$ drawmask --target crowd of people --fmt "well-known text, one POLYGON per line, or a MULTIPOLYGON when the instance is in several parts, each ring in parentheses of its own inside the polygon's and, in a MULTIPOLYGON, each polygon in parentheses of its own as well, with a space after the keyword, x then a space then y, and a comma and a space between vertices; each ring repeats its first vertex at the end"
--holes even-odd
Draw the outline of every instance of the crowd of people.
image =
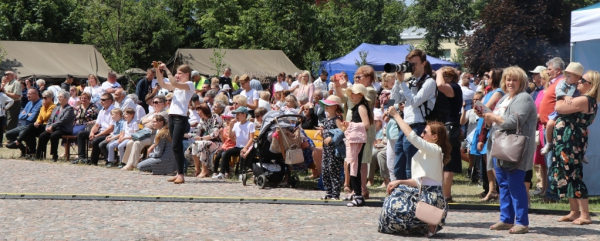
POLYGON ((46 158, 46 144, 50 141, 50 155, 53 161, 59 160, 58 147, 63 136, 77 136, 78 158, 71 163, 98 165, 101 158, 107 167, 115 166, 125 171, 138 170, 163 175, 177 173, 167 181, 184 184, 187 167, 193 163, 195 177, 221 179, 231 177, 230 159, 238 155, 241 161, 252 157, 255 131, 261 128, 265 113, 279 110, 303 115, 305 119, 301 126, 304 161, 299 167, 312 169, 311 179, 323 178, 324 200, 345 200, 350 207, 363 206, 369 198, 368 186, 372 186, 378 169, 388 194, 379 221, 379 231, 386 233, 421 233, 431 237, 443 227, 452 193, 453 174, 463 172, 462 163, 468 163, 467 175, 475 182, 482 181, 481 201, 499 200, 501 217, 490 229, 521 233, 528 232, 529 189, 536 186, 531 195, 544 195, 547 202, 557 202, 562 196, 569 199, 571 212, 557 221, 589 225, 588 192, 582 180, 589 126, 596 116, 600 74, 573 62, 566 67, 561 58, 554 58, 531 71, 531 82, 525 71, 518 67, 494 68, 480 75, 447 67, 433 71, 424 51, 415 49, 405 58, 412 66, 410 73, 384 73, 379 77, 370 65, 359 66, 351 82, 345 72, 330 76, 325 70, 314 81, 309 71, 287 75, 282 72, 271 82, 265 84, 251 75, 232 76, 230 69, 225 69, 223 76, 207 78, 185 65, 179 66, 174 76, 163 63, 157 62, 137 84, 135 94, 127 94, 117 81, 117 75, 112 71, 103 84, 93 75, 76 87, 71 76, 59 85, 46 86, 44 79, 18 81, 14 72, 5 72, 0 90, 0 122, 6 122, 6 148, 20 149, 22 158, 37 160, 46 158), (528 137, 522 157, 516 162, 498 159, 491 154, 495 133, 516 133, 528 137), (445 212, 439 222, 424 222, 418 215, 418 204, 423 202, 445 212), (323 147, 316 147, 313 140, 322 139, 323 147), (304 130, 316 130, 315 136, 308 136, 304 130), (538 183, 531 183, 534 173, 538 183))

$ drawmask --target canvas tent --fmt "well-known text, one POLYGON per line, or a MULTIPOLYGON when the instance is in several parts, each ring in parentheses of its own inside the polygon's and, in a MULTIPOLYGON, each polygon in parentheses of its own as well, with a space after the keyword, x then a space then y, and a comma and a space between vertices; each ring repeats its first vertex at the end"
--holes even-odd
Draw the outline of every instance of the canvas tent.
MULTIPOLYGON (((344 71, 348 74, 351 81, 353 80, 353 75, 357 68, 356 61, 360 61, 360 52, 363 52, 367 53, 367 57, 366 62, 370 65, 377 71, 383 71, 383 66, 387 63, 400 63, 405 61, 405 57, 410 51, 410 45, 378 45, 363 43, 361 45, 343 57, 327 61, 321 61, 321 68, 327 71, 331 77, 331 75, 344 71)), ((432 64, 432 68, 436 70, 444 66, 459 67, 458 64, 446 61, 429 56, 427 56, 427 60, 432 64)))
MULTIPOLYGON (((575 62, 579 62, 584 66, 585 70, 593 70, 600 71, 600 30, 600 3, 599 3, 580 9, 576 10, 571 13, 572 18, 571 23, 571 35, 572 57, 571 61, 575 62)), ((589 164, 584 164, 583 172, 584 174, 584 181, 588 189, 590 195, 600 195, 600 175, 596 175, 600 169, 600 148, 597 148, 600 141, 600 121, 595 121, 589 128, 590 132, 588 142, 588 147, 586 153, 589 164)))
MULTIPOLYGON (((232 69, 232 74, 236 75, 247 74, 254 74, 258 76, 275 76, 282 71, 289 75, 300 71, 289 59, 282 50, 257 50, 235 49, 222 49, 221 51, 224 55, 222 62, 232 69)), ((194 70, 206 75, 216 75, 215 64, 210 60, 214 55, 213 49, 178 49, 174 57, 175 65, 187 64, 194 70)))
POLYGON ((7 53, 0 66, 0 71, 14 71, 19 78, 46 78, 50 79, 55 78, 61 79, 65 78, 67 74, 71 74, 76 78, 86 79, 90 73, 102 78, 106 78, 110 69, 99 51, 92 45, 69 44, 38 42, 12 41, 0 41, 0 45, 7 53))

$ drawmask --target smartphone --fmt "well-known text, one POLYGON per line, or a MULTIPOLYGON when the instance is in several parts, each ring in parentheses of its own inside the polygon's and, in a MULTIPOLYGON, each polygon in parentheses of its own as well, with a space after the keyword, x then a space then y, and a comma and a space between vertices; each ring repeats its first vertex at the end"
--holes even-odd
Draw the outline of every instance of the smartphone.
POLYGON ((492 111, 480 101, 478 101, 474 104, 473 108, 484 114, 487 113, 491 113, 492 111))
POLYGON ((390 99, 384 106, 384 110, 390 109, 389 108, 389 107, 394 105, 395 104, 395 100, 394 99, 390 99))

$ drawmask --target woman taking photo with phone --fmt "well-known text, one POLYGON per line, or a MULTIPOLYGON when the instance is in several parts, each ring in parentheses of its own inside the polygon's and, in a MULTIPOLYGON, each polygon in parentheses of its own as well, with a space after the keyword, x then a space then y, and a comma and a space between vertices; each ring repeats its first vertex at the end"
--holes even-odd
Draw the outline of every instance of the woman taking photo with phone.
POLYGON ((176 184, 180 184, 184 183, 184 174, 183 170, 185 161, 183 145, 184 134, 189 130, 190 126, 187 115, 188 111, 188 105, 191 98, 194 93, 194 84, 191 80, 191 68, 185 64, 178 67, 176 75, 174 77, 175 81, 165 82, 161 70, 164 70, 170 78, 173 77, 165 64, 158 62, 158 65, 155 61, 153 64, 155 71, 156 69, 158 83, 161 87, 173 92, 173 98, 170 106, 169 113, 168 129, 173 143, 173 150, 177 167, 177 176, 167 180, 176 184))

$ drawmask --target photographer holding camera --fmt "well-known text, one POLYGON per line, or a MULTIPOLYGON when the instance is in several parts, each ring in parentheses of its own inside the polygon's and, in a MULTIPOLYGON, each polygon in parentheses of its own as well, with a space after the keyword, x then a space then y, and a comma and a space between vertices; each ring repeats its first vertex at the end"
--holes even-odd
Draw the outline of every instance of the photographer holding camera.
MULTIPOLYGON (((400 87, 404 100, 396 100, 397 103, 405 101, 404 116, 404 121, 420 136, 424 130, 426 125, 426 116, 434 108, 436 97, 436 82, 432 77, 432 70, 430 65, 426 58, 426 54, 423 50, 415 49, 410 52, 406 57, 406 61, 399 65, 393 65, 387 64, 384 68, 386 72, 396 72, 397 80, 401 82, 400 87), (413 76, 407 80, 404 79, 404 72, 412 72, 413 76)), ((405 180, 411 178, 411 159, 418 150, 414 147, 403 133, 399 133, 399 136, 396 142, 394 150, 396 157, 393 173, 398 180, 405 180)))

